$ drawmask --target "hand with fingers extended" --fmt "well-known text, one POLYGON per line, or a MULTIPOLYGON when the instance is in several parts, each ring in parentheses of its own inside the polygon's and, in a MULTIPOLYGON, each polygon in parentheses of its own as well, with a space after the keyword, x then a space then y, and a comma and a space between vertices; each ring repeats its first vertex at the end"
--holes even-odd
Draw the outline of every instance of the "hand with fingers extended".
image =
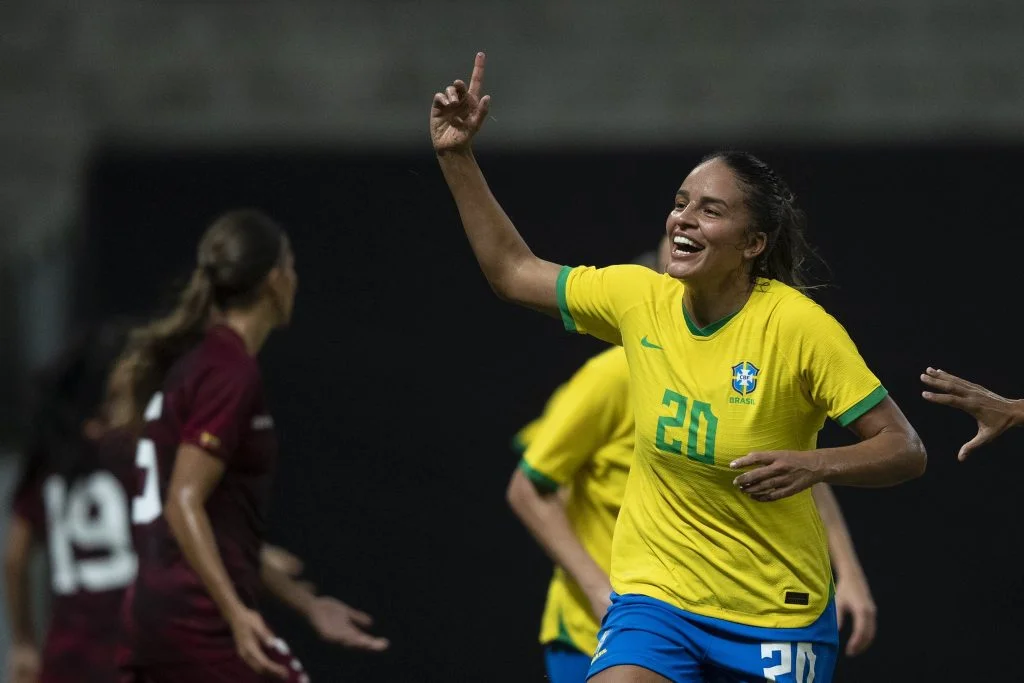
POLYGON ((482 126, 488 112, 490 97, 482 94, 485 60, 485 55, 481 52, 476 55, 474 66, 468 87, 463 80, 456 80, 442 92, 434 94, 430 116, 430 133, 434 149, 439 154, 468 150, 472 139, 482 126))
POLYGON ((278 640, 266 625, 259 613, 255 611, 244 607, 239 607, 229 620, 233 634, 238 654, 247 665, 261 675, 269 675, 286 681, 289 676, 289 672, 285 667, 273 661, 264 649, 266 647, 273 647, 278 640))
POLYGON ((388 639, 371 635, 362 630, 373 625, 373 619, 370 615, 351 607, 335 598, 321 596, 316 598, 309 608, 308 614, 310 622, 319 635, 326 640, 337 643, 346 647, 379 652, 387 649, 390 643, 388 639))
POLYGON ((920 379, 930 390, 922 391, 922 396, 930 402, 953 407, 969 414, 977 421, 978 429, 977 434, 960 448, 957 460, 964 461, 972 451, 990 442, 1011 427, 1024 425, 1024 400, 1015 400, 1007 399, 983 387, 941 370, 929 367, 920 379))
POLYGON ((730 467, 734 469, 753 468, 734 478, 734 483, 743 493, 760 502, 770 502, 791 496, 823 480, 821 456, 813 451, 769 451, 752 453, 731 462, 730 467))
POLYGON ((851 623, 851 631, 845 651, 848 656, 855 656, 867 650, 874 640, 877 629, 877 609, 866 580, 861 577, 841 578, 836 583, 835 601, 839 626, 841 630, 848 617, 851 623))

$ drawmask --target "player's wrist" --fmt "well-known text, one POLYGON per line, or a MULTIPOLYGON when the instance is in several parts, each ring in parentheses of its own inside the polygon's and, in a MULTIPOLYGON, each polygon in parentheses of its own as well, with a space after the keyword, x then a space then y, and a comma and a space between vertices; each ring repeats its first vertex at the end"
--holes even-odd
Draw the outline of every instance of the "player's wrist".
POLYGON ((230 603, 222 612, 232 629, 234 630, 238 624, 247 621, 250 610, 246 605, 239 600, 230 603))
POLYGON ((439 161, 446 162, 473 161, 474 157, 471 146, 472 145, 468 143, 463 147, 434 150, 439 161))
POLYGON ((1019 427, 1024 426, 1024 399, 1013 400, 1012 403, 1013 427, 1019 427))

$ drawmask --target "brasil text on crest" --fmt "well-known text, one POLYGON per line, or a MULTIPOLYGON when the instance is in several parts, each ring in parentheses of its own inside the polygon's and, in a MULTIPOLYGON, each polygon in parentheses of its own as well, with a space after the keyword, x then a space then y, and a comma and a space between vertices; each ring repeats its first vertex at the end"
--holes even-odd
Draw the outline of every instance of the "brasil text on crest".
POLYGON ((729 403, 753 405, 756 401, 749 396, 756 390, 758 382, 759 368, 749 361, 743 361, 731 367, 731 383, 733 390, 737 392, 740 396, 730 396, 729 403))

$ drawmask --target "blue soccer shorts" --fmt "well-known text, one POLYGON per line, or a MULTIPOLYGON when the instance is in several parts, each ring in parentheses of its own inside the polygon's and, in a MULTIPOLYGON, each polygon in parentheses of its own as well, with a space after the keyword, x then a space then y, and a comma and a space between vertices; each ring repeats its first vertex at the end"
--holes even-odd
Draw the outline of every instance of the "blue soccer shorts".
POLYGON ((822 615, 813 623, 804 628, 763 628, 697 615, 650 597, 630 594, 620 596, 612 593, 612 604, 603 621, 597 649, 591 661, 588 679, 613 666, 632 665, 649 669, 676 683, 763 683, 768 680, 783 683, 831 683, 838 654, 838 627, 834 599, 830 600, 822 615))

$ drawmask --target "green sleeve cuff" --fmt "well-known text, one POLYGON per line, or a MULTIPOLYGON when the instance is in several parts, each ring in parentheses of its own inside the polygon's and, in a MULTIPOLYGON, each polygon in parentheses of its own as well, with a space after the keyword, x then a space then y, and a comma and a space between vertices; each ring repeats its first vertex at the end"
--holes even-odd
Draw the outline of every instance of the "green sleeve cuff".
POLYGON ((521 459, 519 465, 520 469, 534 485, 540 491, 546 493, 553 493, 558 490, 559 484, 548 476, 530 466, 525 459, 521 459))
POLYGON ((568 266, 562 266, 556 282, 556 293, 558 305, 564 327, 567 332, 577 332, 576 324, 569 311, 566 296, 566 288, 568 277, 572 269, 568 266))
POLYGON ((835 420, 840 426, 845 427, 854 422, 879 404, 888 394, 887 390, 883 386, 879 386, 864 398, 846 411, 835 420))
POLYGON ((510 446, 513 451, 521 456, 526 451, 528 444, 523 439, 521 434, 517 433, 512 438, 510 442, 510 446))

